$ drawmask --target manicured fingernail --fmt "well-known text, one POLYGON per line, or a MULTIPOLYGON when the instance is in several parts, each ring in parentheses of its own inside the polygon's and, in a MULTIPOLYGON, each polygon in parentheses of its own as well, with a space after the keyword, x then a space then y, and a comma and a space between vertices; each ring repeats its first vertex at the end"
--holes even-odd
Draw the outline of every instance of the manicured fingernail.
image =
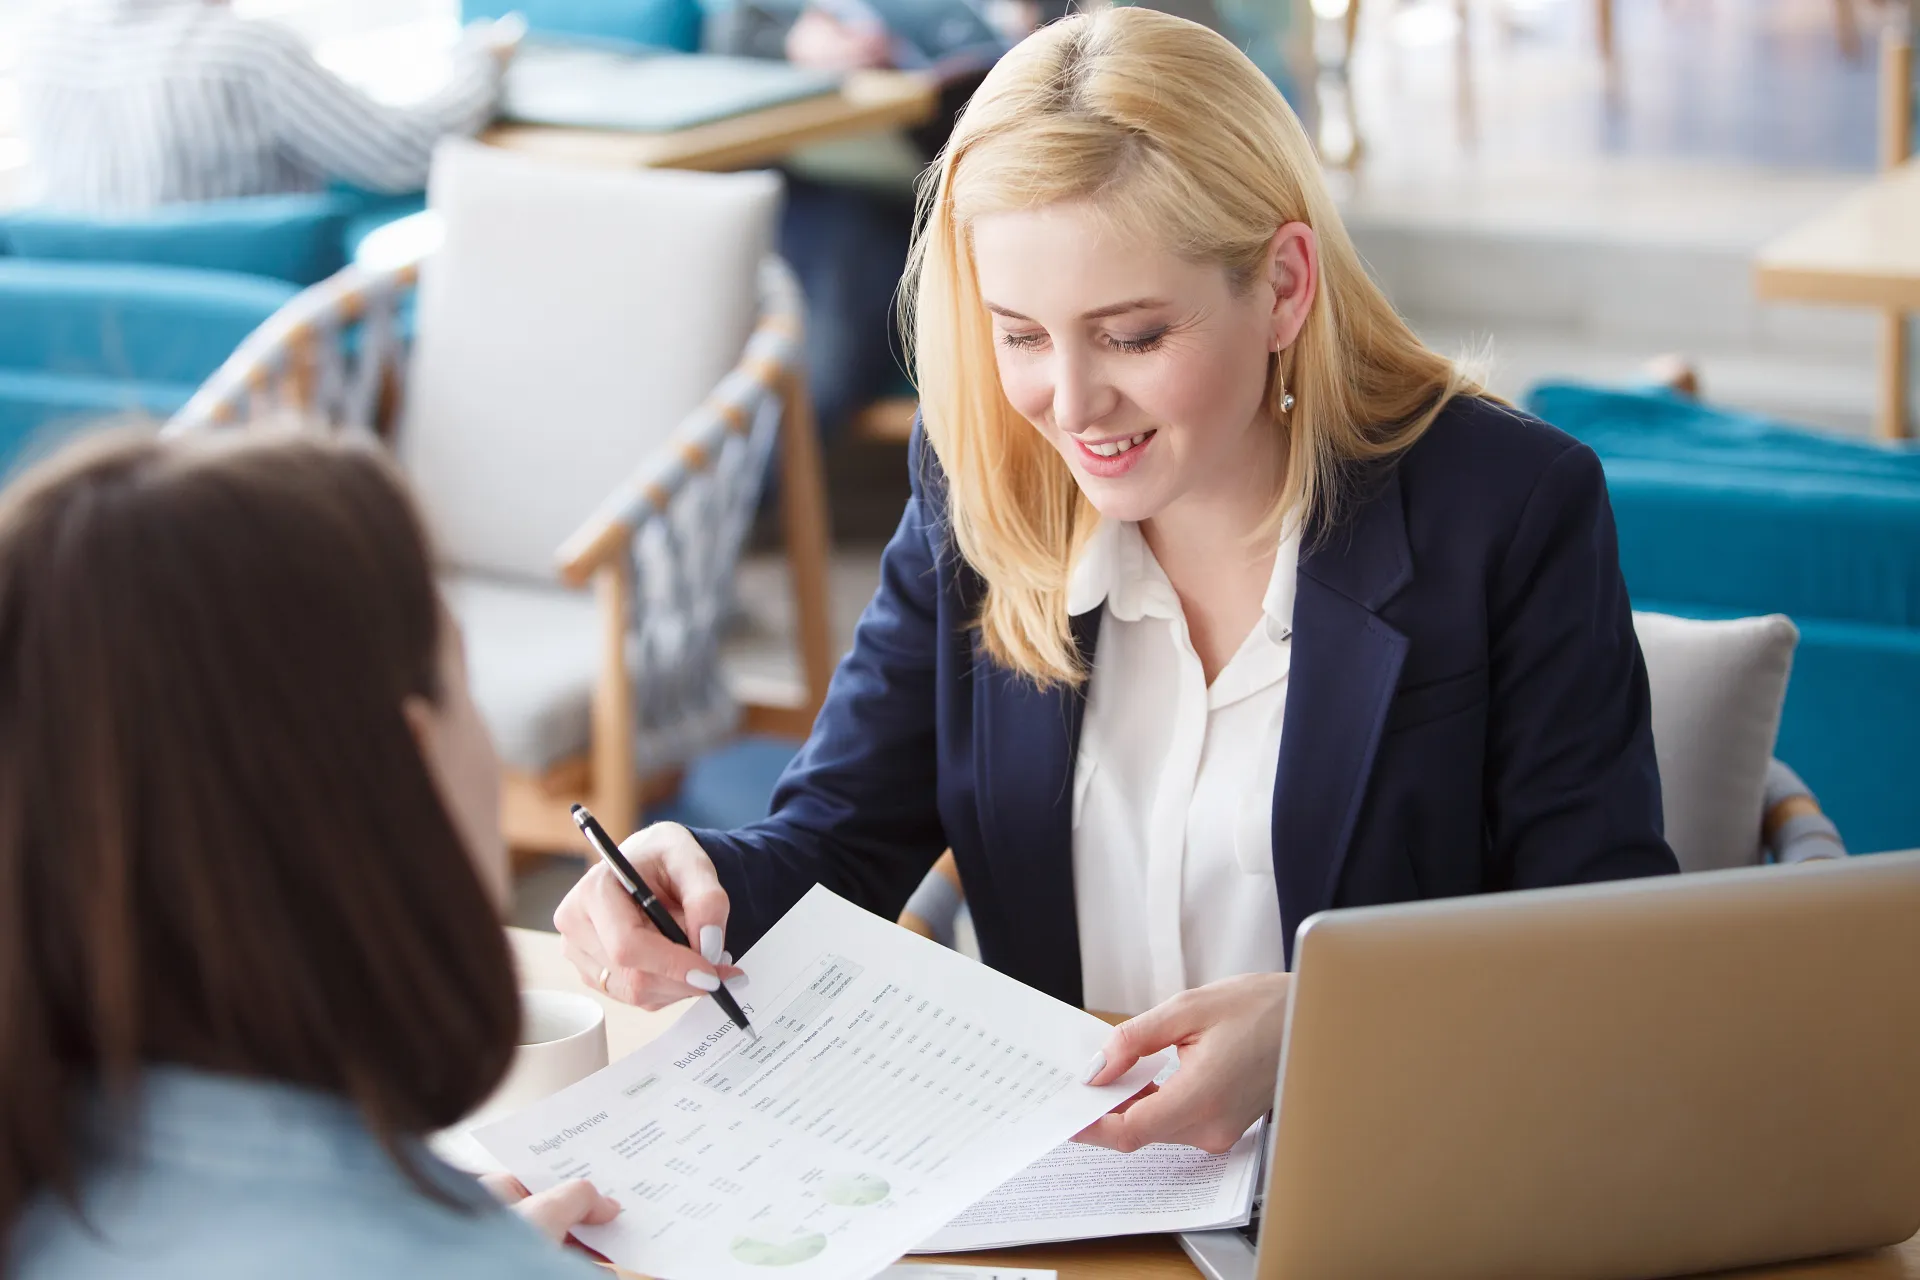
POLYGON ((702 958, 711 964, 720 960, 724 943, 723 930, 718 925, 704 925, 700 931, 700 951, 702 958))
POLYGON ((747 988, 750 984, 749 976, 743 972, 733 976, 727 980, 727 985, 730 990, 738 990, 747 988))
POLYGON ((1104 1069, 1106 1062, 1104 1051, 1098 1051, 1092 1057, 1083 1074, 1083 1083, 1089 1083, 1104 1069))
POLYGON ((701 970, 690 970, 686 977, 686 981, 689 985, 706 992, 713 992, 718 990, 721 985, 720 980, 715 974, 701 970))
POLYGON ((730 967, 734 964, 731 952, 723 950, 720 956, 720 963, 730 967))

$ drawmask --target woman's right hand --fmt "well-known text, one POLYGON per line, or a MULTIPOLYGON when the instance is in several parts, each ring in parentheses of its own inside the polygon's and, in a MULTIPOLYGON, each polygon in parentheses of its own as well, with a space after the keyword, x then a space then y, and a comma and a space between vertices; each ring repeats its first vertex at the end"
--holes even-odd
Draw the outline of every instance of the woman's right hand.
POLYGON ((567 894, 553 916, 566 955, 587 982, 619 1000, 652 1010, 716 990, 724 979, 737 988, 745 978, 724 949, 729 902, 710 859, 690 833, 679 824, 661 823, 646 828, 622 841, 622 852, 699 950, 670 943, 654 927, 604 862, 597 862, 567 894))
POLYGON ((602 1194, 586 1179, 578 1179, 563 1183, 537 1194, 530 1194, 524 1184, 510 1174, 487 1174, 480 1177, 481 1183, 497 1200, 513 1209, 525 1221, 556 1243, 568 1243, 573 1228, 585 1225, 598 1226, 611 1222, 622 1210, 618 1202, 602 1194))

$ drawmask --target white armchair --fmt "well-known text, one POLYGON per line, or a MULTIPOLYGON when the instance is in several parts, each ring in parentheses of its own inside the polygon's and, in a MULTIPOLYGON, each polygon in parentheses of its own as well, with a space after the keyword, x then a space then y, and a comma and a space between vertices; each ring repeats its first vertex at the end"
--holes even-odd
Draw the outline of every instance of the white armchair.
POLYGON ((375 431, 390 441, 422 500, 444 561, 443 592, 465 631, 474 693, 504 759, 503 826, 516 849, 574 849, 568 804, 585 800, 612 830, 631 829, 648 799, 676 785, 680 767, 743 727, 804 735, 823 697, 832 666, 826 602, 826 520, 817 441, 800 358, 801 300, 790 271, 768 254, 780 191, 774 175, 582 171, 459 142, 438 154, 429 197, 436 228, 410 254, 376 269, 356 266, 304 292, 248 339, 170 424, 169 431, 209 430, 289 416, 316 429, 375 431), (734 572, 776 444, 798 623, 799 690, 743 708, 722 678, 717 649, 731 611, 734 572))

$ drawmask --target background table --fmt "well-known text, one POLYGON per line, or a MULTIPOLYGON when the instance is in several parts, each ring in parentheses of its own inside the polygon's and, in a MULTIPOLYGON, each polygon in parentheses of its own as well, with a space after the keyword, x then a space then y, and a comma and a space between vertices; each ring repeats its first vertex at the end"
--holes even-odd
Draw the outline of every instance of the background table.
POLYGON ((1830 210, 1794 228, 1763 247, 1755 263, 1755 285, 1758 296, 1765 301, 1805 302, 1875 308, 1882 312, 1875 430, 1882 438, 1895 439, 1909 436, 1908 312, 1920 309, 1920 160, 1908 160, 1892 168, 1830 210))
POLYGON ((837 92, 794 101, 679 130, 651 133, 523 125, 498 125, 484 133, 484 140, 498 146, 582 164, 615 167, 664 167, 712 171, 740 169, 772 163, 809 144, 886 129, 918 126, 931 119, 938 102, 938 86, 930 76, 900 71, 864 71, 851 73, 837 92))
POLYGON ((1903 31, 1890 27, 1881 45, 1878 81, 1881 177, 1827 212, 1791 230, 1763 247, 1756 263, 1756 291, 1761 299, 1873 307, 1880 310, 1879 377, 1875 430, 1888 439, 1909 436, 1908 313, 1920 307, 1920 172, 1920 159, 1913 159, 1914 93, 1912 48, 1903 31))
MULTIPOLYGON (((1198 1280, 1199 1274, 1171 1236, 1152 1235, 950 1256, 954 1263, 1057 1270, 1061 1280, 1198 1280)), ((523 986, 586 993, 606 1007, 610 1057, 617 1059, 636 1050, 671 1024, 685 1008, 685 1002, 654 1013, 621 1004, 586 984, 562 955, 557 935, 521 929, 508 929, 523 986)), ((1920 1235, 1904 1245, 1872 1255, 1732 1273, 1744 1280, 1920 1280, 1920 1235)))
POLYGON ((1759 297, 1771 301, 1820 303, 1920 311, 1920 160, 1910 160, 1875 179, 1830 210, 1794 228, 1764 246, 1757 257, 1755 281, 1759 297))

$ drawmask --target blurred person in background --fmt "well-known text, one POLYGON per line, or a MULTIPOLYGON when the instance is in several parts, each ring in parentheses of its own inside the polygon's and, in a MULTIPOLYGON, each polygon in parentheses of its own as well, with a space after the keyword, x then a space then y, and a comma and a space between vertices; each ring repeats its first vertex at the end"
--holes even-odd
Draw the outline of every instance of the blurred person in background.
MULTIPOLYGON (((956 56, 921 67, 940 83, 940 99, 930 123, 905 135, 914 155, 910 171, 893 180, 835 179, 799 166, 788 168, 779 250, 798 275, 808 302, 807 353, 811 392, 822 431, 831 438, 861 410, 902 382, 893 299, 906 264, 914 217, 913 177, 942 147, 954 121, 998 54, 1046 21, 1065 15, 1067 0, 999 0, 992 8, 980 7, 976 35, 996 35, 956 56)), ((880 12, 857 0, 732 0, 712 11, 703 42, 708 52, 785 60, 797 66, 839 74, 925 61, 901 33, 888 28, 880 12)), ((923 12, 976 12, 968 0, 924 0, 923 12)), ((877 152, 890 146, 886 139, 869 142, 877 152)), ((903 12, 921 0, 905 0, 903 12)))
POLYGON ((468 30, 455 52, 450 82, 423 102, 403 107, 378 103, 322 67, 297 35, 274 23, 237 17, 223 0, 51 0, 23 34, 19 67, 21 130, 29 150, 29 199, 48 207, 83 212, 137 212, 175 203, 319 190, 333 180, 389 194, 423 189, 433 146, 444 135, 471 135, 490 121, 515 43, 511 26, 485 23, 468 30))
POLYGON ((497 760, 468 690, 460 634, 438 599, 424 533, 396 471, 372 449, 255 433, 169 442, 107 433, 90 437, 12 481, 0 500, 0 1274, 11 1280, 219 1280, 413 1276, 492 1280, 590 1280, 597 1270, 554 1245, 580 1223, 607 1223, 621 1208, 579 1180, 531 1197, 509 1178, 487 1189, 520 1207, 522 1221, 430 1151, 423 1139, 469 1114, 503 1078, 518 1039, 516 979, 500 916, 508 891, 507 853, 497 826, 497 760))

